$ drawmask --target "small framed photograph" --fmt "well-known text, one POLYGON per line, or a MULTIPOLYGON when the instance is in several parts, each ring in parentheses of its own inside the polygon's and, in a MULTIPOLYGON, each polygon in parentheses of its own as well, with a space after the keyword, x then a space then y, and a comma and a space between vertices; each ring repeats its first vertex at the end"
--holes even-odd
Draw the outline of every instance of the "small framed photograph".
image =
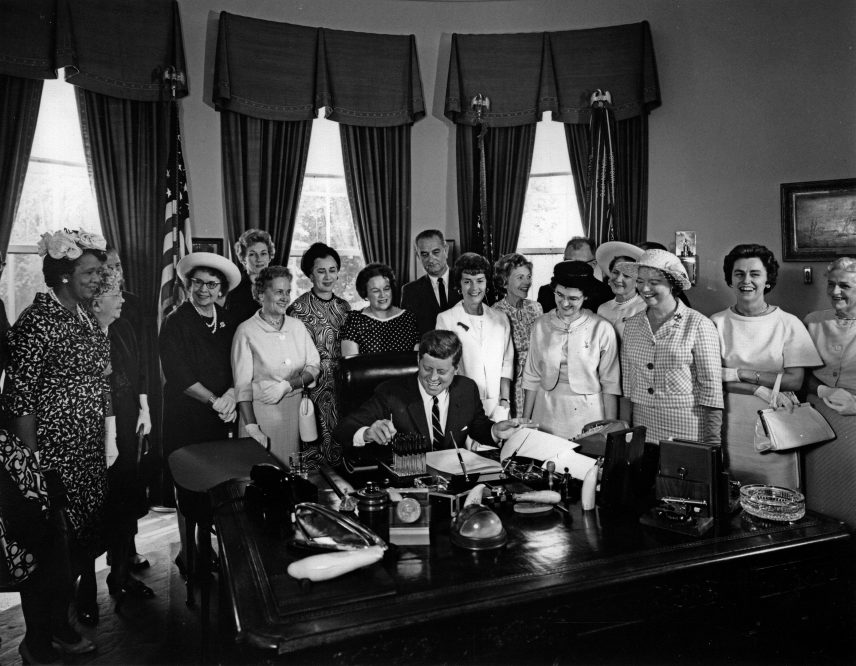
POLYGON ((193 252, 208 252, 223 255, 224 242, 222 238, 194 238, 192 242, 192 248, 193 252))
POLYGON ((856 179, 833 180, 781 184, 781 201, 783 261, 831 261, 840 255, 856 256, 856 179))
POLYGON ((696 237, 696 231, 676 231, 675 255, 676 254, 681 257, 696 256, 697 252, 696 237))

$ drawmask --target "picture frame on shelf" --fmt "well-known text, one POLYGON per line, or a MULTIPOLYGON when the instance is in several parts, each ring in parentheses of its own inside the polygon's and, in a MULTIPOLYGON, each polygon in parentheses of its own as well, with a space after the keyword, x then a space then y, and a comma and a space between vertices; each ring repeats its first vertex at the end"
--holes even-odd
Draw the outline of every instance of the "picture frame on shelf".
POLYGON ((224 242, 222 238, 194 238, 192 242, 192 252, 211 252, 223 256, 224 242))
POLYGON ((831 261, 840 256, 856 256, 856 178, 832 180, 785 183, 780 186, 781 201, 783 261, 831 261))

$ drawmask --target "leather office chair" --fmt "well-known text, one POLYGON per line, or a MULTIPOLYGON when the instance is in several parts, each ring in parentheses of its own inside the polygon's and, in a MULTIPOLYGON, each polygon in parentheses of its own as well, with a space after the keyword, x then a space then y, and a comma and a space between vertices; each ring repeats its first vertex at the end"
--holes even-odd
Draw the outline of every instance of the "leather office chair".
MULTIPOLYGON (((366 401, 372 394, 377 386, 384 381, 414 374, 418 368, 418 355, 415 351, 346 356, 340 359, 337 380, 339 396, 340 414, 342 418, 366 401)), ((358 456, 349 456, 342 461, 346 472, 365 471, 377 469, 377 463, 371 460, 363 459, 358 456)))

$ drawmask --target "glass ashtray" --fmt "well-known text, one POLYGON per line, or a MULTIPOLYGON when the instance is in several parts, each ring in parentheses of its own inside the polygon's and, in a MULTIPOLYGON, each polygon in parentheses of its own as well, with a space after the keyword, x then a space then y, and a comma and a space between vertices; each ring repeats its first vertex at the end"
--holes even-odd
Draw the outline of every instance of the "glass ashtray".
POLYGON ((740 502, 743 509, 752 516, 767 520, 783 522, 793 522, 805 517, 805 498, 802 493, 788 488, 756 484, 751 484, 740 487, 740 502))

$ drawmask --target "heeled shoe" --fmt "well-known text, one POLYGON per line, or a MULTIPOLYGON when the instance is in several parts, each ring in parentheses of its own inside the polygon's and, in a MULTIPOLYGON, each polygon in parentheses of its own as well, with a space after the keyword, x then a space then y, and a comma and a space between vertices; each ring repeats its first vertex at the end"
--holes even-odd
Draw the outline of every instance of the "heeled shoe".
POLYGON ((130 576, 121 584, 115 579, 112 573, 109 573, 106 580, 109 593, 112 596, 122 595, 123 596, 130 596, 138 598, 150 599, 155 596, 154 591, 140 580, 130 576))
POLYGON ((183 559, 180 554, 175 557, 174 562, 177 567, 179 571, 180 576, 186 581, 188 577, 187 569, 183 559))
POLYGON ((91 583, 85 579, 84 575, 77 583, 75 591, 75 603, 77 618, 80 623, 86 626, 95 627, 99 622, 100 616, 97 601, 97 590, 95 586, 94 579, 91 583))
POLYGON ((20 642, 18 650, 22 660, 23 664, 33 666, 48 666, 54 664, 62 664, 62 658, 59 652, 51 645, 49 645, 35 652, 29 646, 25 639, 20 642))
POLYGON ((134 571, 140 571, 150 568, 150 563, 147 559, 140 555, 135 553, 129 557, 129 567, 134 571))

